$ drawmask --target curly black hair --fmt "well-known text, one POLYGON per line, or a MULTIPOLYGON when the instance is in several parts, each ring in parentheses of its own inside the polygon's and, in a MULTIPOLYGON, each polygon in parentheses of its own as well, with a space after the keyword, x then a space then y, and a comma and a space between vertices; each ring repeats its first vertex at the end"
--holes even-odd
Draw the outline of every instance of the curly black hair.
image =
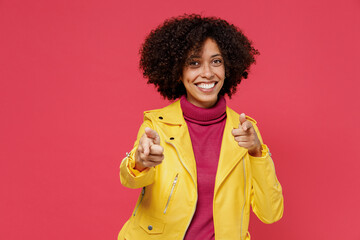
POLYGON ((143 76, 148 79, 147 84, 154 84, 160 94, 165 98, 172 100, 186 94, 186 90, 181 80, 182 72, 185 65, 188 54, 193 51, 197 52, 200 51, 206 39, 210 38, 216 41, 224 60, 226 78, 223 86, 219 94, 223 95, 227 94, 229 97, 236 92, 236 88, 243 78, 247 78, 249 68, 255 61, 255 55, 259 54, 258 50, 253 47, 251 41, 244 35, 240 29, 224 20, 216 17, 203 17, 200 15, 194 14, 188 15, 186 14, 181 16, 168 19, 162 24, 150 32, 140 50, 140 68, 143 72, 143 76))

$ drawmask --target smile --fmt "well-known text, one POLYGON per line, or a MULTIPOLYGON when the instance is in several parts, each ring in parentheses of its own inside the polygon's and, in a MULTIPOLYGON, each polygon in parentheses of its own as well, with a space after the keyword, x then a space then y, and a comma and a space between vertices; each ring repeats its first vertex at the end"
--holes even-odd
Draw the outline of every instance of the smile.
POLYGON ((215 86, 215 82, 211 82, 213 83, 200 83, 196 85, 198 87, 204 89, 210 89, 214 87, 215 86))

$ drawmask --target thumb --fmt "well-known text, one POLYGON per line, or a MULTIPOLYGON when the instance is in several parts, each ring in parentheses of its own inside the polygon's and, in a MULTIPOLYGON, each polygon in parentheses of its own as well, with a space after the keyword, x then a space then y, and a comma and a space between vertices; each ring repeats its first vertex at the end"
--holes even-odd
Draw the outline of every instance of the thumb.
POLYGON ((149 155, 150 151, 150 141, 146 139, 145 140, 144 142, 143 140, 142 150, 143 148, 143 153, 147 156, 149 155))
POLYGON ((155 144, 159 145, 160 143, 160 138, 157 132, 154 130, 148 127, 145 128, 145 133, 147 137, 152 139, 154 144, 155 144))

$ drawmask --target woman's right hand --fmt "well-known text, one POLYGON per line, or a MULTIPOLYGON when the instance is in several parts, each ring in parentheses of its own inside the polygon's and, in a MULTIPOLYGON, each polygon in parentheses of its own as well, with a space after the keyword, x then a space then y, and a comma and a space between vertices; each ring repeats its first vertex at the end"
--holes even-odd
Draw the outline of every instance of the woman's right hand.
POLYGON ((138 171, 142 171, 147 168, 156 166, 157 165, 161 164, 164 158, 163 154, 164 150, 162 146, 160 144, 160 138, 157 132, 149 127, 145 127, 145 132, 140 139, 138 147, 135 154, 135 167, 138 171))

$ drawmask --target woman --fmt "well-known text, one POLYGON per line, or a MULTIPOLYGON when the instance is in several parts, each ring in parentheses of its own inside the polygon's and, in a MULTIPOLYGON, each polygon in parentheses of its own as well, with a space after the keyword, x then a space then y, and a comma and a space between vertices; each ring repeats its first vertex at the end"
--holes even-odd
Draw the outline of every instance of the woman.
POLYGON ((248 230, 250 207, 263 223, 272 223, 282 218, 283 208, 283 199, 281 186, 276 177, 274 166, 269 150, 263 143, 256 125, 256 121, 244 114, 238 114, 226 106, 224 95, 232 96, 242 79, 247 77, 247 72, 253 63, 258 52, 238 28, 221 19, 204 17, 197 15, 186 15, 170 19, 150 33, 142 47, 140 66, 149 83, 154 84, 161 95, 170 100, 179 99, 165 108, 144 112, 144 121, 140 128, 137 139, 132 150, 123 160, 120 167, 120 178, 123 185, 130 188, 143 188, 132 215, 123 227, 118 236, 118 240, 159 239, 251 239, 248 230))

